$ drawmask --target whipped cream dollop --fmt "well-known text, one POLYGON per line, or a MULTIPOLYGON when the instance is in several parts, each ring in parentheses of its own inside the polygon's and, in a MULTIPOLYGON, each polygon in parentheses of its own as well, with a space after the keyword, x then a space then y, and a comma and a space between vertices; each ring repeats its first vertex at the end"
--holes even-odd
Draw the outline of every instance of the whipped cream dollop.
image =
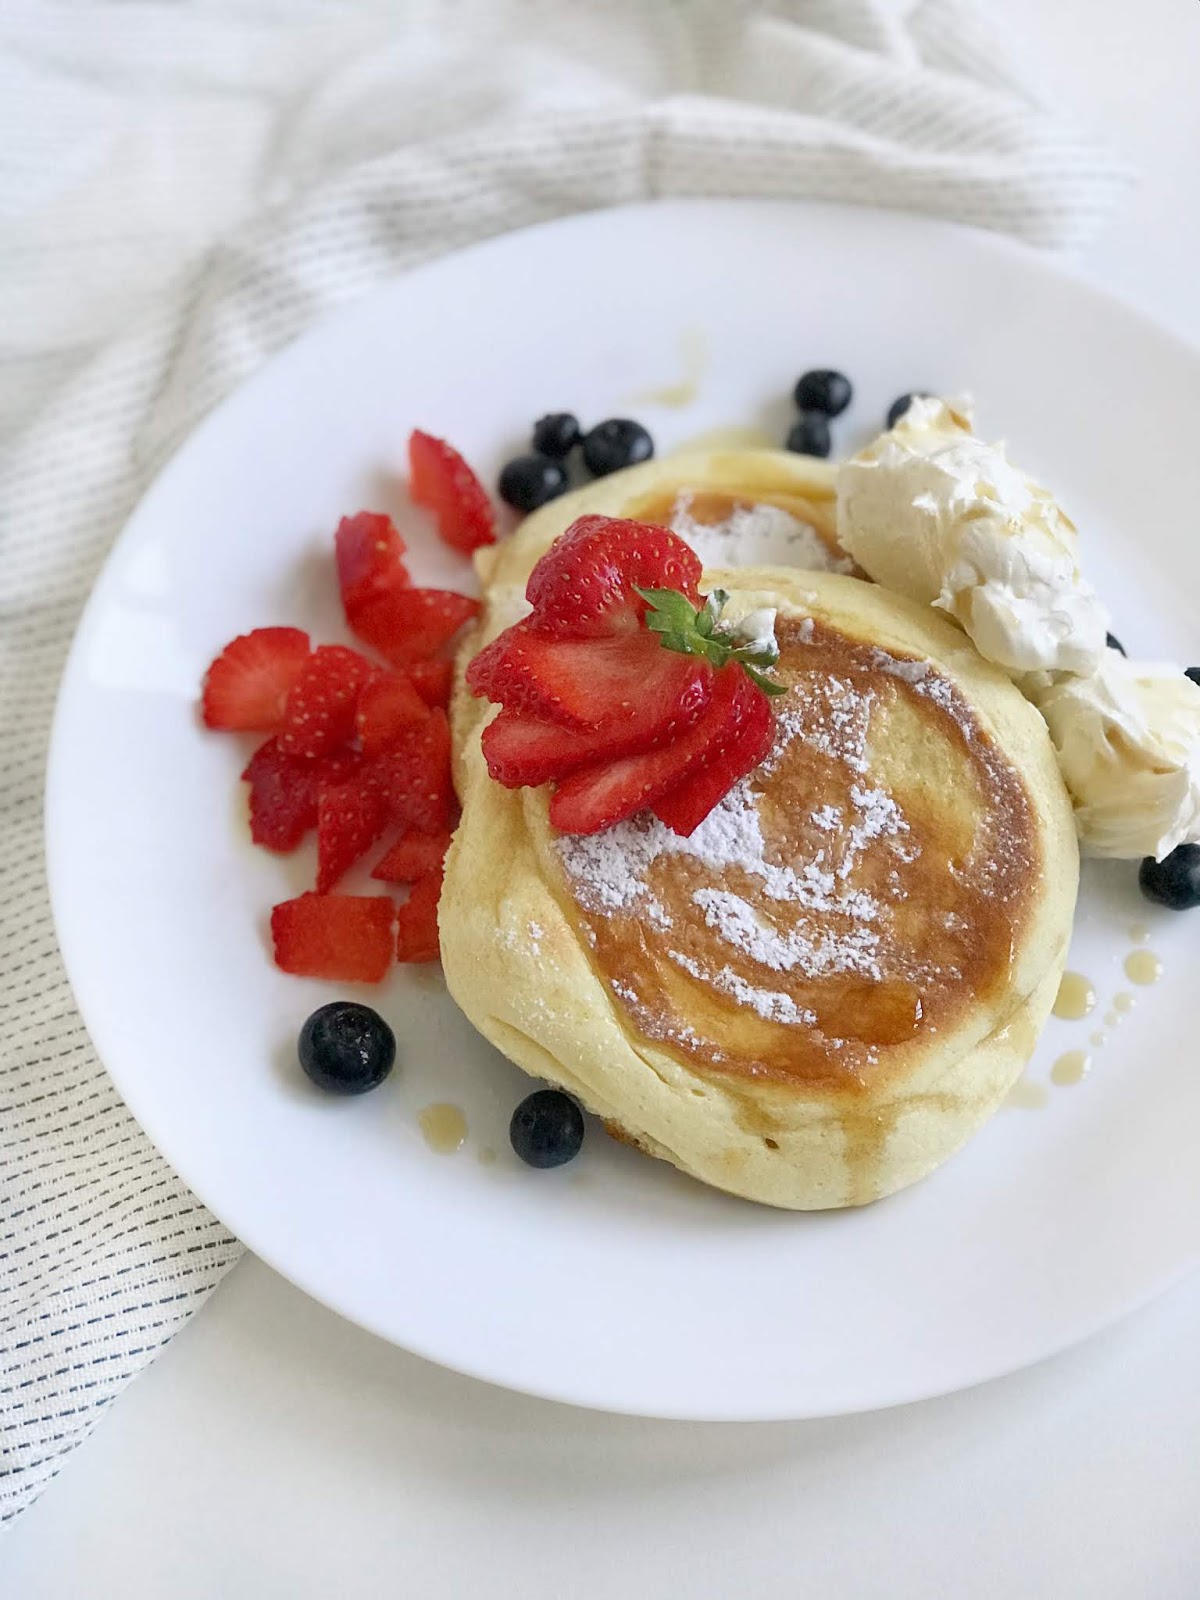
POLYGON ((778 659, 778 646, 776 636, 777 607, 758 607, 747 612, 731 629, 731 638, 738 646, 748 648, 774 659, 778 659))
POLYGON ((1181 843, 1200 842, 1200 688, 1173 665, 1130 661, 1109 649, 1097 670, 1087 677, 1068 677, 1033 696, 1048 725, 1066 785, 1072 797, 1081 845, 1087 854, 1119 858, 1152 856, 1160 860, 1181 843))
POLYGON ((1089 674, 1104 658, 1108 613, 1078 567, 1075 528, 1050 494, 1008 461, 1003 446, 986 443, 974 435, 965 403, 917 397, 894 428, 839 466, 836 485, 839 542, 876 583, 947 612, 962 626, 983 656, 1014 674, 1036 672, 1089 674))

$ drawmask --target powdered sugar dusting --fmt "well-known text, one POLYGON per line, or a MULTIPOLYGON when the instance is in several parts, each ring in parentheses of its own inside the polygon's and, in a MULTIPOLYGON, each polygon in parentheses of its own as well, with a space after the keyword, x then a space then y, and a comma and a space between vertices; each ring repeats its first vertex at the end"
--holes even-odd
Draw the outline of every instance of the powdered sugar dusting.
POLYGON ((790 972, 798 969, 808 977, 822 977, 838 972, 852 972, 875 979, 881 976, 877 960, 878 935, 865 926, 835 935, 824 929, 810 930, 803 925, 783 931, 762 920, 747 901, 726 890, 704 889, 694 895, 695 903, 703 910, 706 922, 724 941, 773 971, 790 972))
POLYGON ((847 574, 853 570, 853 561, 833 551, 815 528, 790 514, 784 508, 768 503, 736 506, 728 518, 712 525, 698 521, 691 515, 692 495, 686 492, 679 494, 671 514, 670 527, 694 549, 705 566, 726 567, 782 565, 847 574))
POLYGON ((874 697, 870 691, 861 691, 849 680, 832 674, 810 686, 804 695, 790 694, 777 716, 777 732, 775 746, 762 765, 763 774, 770 777, 778 768, 788 746, 796 739, 801 739, 811 748, 842 762, 857 774, 867 772, 866 743, 874 697))
POLYGON ((910 658, 895 657, 881 650, 873 650, 871 657, 872 665, 882 672, 913 684, 918 684, 926 678, 932 669, 931 663, 926 660, 910 658))
MULTIPOLYGON (((735 867, 760 880, 766 896, 824 913, 836 912, 861 921, 873 917, 877 909, 870 897, 859 891, 838 889, 836 872, 817 859, 794 866, 768 860, 755 794, 748 780, 738 782, 689 838, 683 838, 646 813, 593 836, 560 835, 556 846, 581 904, 593 911, 628 910, 640 901, 654 920, 666 914, 647 884, 647 874, 652 862, 671 856, 687 857, 720 875, 735 867)), ((851 830, 849 851, 856 852, 887 825, 881 812, 875 820, 851 830)), ((894 832, 907 829, 892 801, 895 817, 894 832)))
POLYGON ((670 950, 667 955, 694 978, 712 982, 714 986, 766 1019, 791 1024, 814 1025, 817 1016, 811 1010, 798 1006, 791 996, 783 992, 755 988, 727 965, 709 977, 699 963, 682 952, 670 950))

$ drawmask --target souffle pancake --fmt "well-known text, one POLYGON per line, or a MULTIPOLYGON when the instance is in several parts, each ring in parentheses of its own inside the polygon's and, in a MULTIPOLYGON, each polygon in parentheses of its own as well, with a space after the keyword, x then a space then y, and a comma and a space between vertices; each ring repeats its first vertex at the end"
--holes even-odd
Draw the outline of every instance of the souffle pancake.
POLYGON ((864 1204, 916 1181, 945 1159, 993 1113, 1020 1074, 1052 1006, 1065 960, 1079 877, 1073 816, 1043 717, 950 620, 862 579, 836 542, 831 471, 821 463, 773 451, 684 456, 622 472, 531 515, 512 538, 480 554, 485 609, 464 651, 452 705, 455 775, 464 813, 447 859, 439 916, 443 964, 452 996, 489 1041, 532 1074, 569 1091, 620 1136, 715 1187, 778 1207, 815 1209, 864 1204), (703 554, 702 593, 727 592, 722 627, 758 629, 771 613, 777 654, 759 756, 695 826, 673 828, 647 808, 585 832, 563 827, 548 786, 506 787, 491 776, 481 737, 497 710, 466 683, 467 664, 529 613, 529 575, 568 527, 597 514, 674 527, 703 554))

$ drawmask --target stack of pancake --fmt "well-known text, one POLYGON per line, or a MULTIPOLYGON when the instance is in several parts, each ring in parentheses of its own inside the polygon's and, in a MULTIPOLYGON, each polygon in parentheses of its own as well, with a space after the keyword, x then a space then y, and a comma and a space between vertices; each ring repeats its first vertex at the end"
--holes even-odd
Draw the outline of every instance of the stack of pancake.
POLYGON ((479 557, 486 607, 464 659, 525 613, 524 588, 534 563, 579 514, 599 512, 673 525, 702 552, 706 585, 731 592, 731 612, 775 608, 780 656, 774 749, 687 840, 645 815, 588 838, 557 834, 548 824, 544 790, 506 790, 487 776, 478 736, 494 709, 458 686, 452 711, 463 820, 450 852, 440 914, 444 968, 453 996, 485 1037, 534 1075, 565 1088, 638 1147, 719 1188, 776 1206, 808 1209, 864 1204, 919 1179, 953 1152, 1001 1103, 1028 1058, 1055 997, 1071 931, 1079 868, 1071 809, 1042 717, 951 621, 861 579, 836 544, 832 471, 822 463, 769 450, 681 456, 629 470, 553 502, 479 557))

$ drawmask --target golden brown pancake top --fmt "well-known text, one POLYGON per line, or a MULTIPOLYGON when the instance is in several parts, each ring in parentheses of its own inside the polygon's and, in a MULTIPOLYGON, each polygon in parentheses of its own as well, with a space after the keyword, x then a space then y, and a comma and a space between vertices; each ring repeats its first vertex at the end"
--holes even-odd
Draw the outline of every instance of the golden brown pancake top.
POLYGON ((780 678, 789 691, 773 701, 777 737, 767 761, 734 789, 688 841, 644 814, 592 838, 561 837, 555 842, 567 907, 632 1032, 663 1044, 701 1073, 841 1092, 870 1088, 1003 987, 1041 865, 1032 808, 1021 777, 989 737, 958 690, 929 662, 887 653, 810 619, 779 621, 780 678))

